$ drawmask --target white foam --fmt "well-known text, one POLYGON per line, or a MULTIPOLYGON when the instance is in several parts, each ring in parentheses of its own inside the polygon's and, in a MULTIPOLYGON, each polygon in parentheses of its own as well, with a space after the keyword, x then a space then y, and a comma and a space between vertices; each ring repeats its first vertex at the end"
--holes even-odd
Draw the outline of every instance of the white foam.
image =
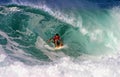
POLYGON ((0 62, 4 61, 6 57, 5 52, 1 44, 0 47, 0 62))
POLYGON ((3 60, 7 57, 3 54, 0 54, 0 62, 5 61, 3 60))
POLYGON ((61 57, 65 56, 66 55, 62 52, 57 52, 53 49, 55 48, 50 47, 47 43, 47 41, 45 41, 40 37, 38 37, 36 43, 35 42, 36 48, 40 49, 43 53, 49 57, 49 59, 54 60, 55 60, 61 57), (47 44, 47 49, 46 47, 47 44))
POLYGON ((56 9, 52 9, 47 6, 48 5, 42 4, 44 5, 40 5, 39 8, 42 9, 47 12, 51 15, 62 21, 72 25, 73 26, 78 27, 82 26, 82 21, 80 16, 76 19, 74 14, 69 12, 69 14, 63 13, 65 12, 60 12, 60 10, 56 9), (79 23, 78 21, 79 19, 79 23))
POLYGON ((13 51, 15 53, 23 54, 24 52, 20 49, 19 49, 16 47, 20 45, 14 41, 12 41, 12 39, 4 32, 0 31, 0 35, 8 40, 7 41, 6 49, 13 51), (20 52, 15 52, 18 51, 20 52))
POLYGON ((22 10, 17 7, 8 7, 10 8, 2 6, 1 7, 5 10, 0 11, 0 14, 6 15, 12 12, 15 12, 20 11, 22 10))
MULTIPOLYGON (((76 27, 81 26, 82 26, 82 22, 80 21, 82 21, 80 16, 76 19, 75 17, 74 19, 74 14, 69 12, 69 15, 64 13, 65 12, 60 12, 60 10, 56 9, 49 8, 44 2, 36 4, 31 3, 27 2, 16 3, 18 2, 16 0, 12 0, 12 3, 20 5, 23 5, 30 6, 44 10, 44 11, 49 13, 51 15, 62 21, 72 25, 74 26, 78 26, 76 27), (80 20, 79 22, 77 21, 80 20)), ((16 9, 17 8, 12 8, 12 10, 16 9)))
POLYGON ((12 37, 9 37, 5 32, 1 31, 0 30, 0 35, 5 38, 7 39, 7 44, 4 46, 4 48, 1 46, 0 44, 0 55, 1 53, 0 57, 0 61, 4 61, 4 60, 6 57, 6 55, 15 56, 13 57, 25 58, 23 59, 29 61, 33 61, 33 60, 37 62, 39 60, 35 60, 35 59, 31 57, 31 55, 27 53, 23 50, 18 47, 19 46, 20 46, 18 43, 12 40, 12 37), (10 51, 13 53, 11 54, 6 53, 6 52, 8 50, 10 51), (5 48, 6 49, 7 49, 6 51, 4 49, 5 48))
MULTIPOLYGON (((17 62, 13 61, 13 63, 7 66, 1 66, 2 63, 1 62, 0 65, 0 77, 119 77, 120 75, 120 55, 118 52, 117 54, 108 56, 104 56, 99 60, 96 61, 91 59, 87 60, 82 60, 82 61, 78 59, 77 61, 73 61, 75 60, 69 57, 64 57, 60 59, 58 59, 52 63, 50 63, 46 65, 39 65, 29 66, 23 63, 19 62, 17 62)), ((36 47, 40 48, 45 54, 53 58, 56 58, 55 55, 58 55, 55 53, 51 53, 45 49, 43 45, 44 45, 44 40, 39 38, 36 43, 36 47)), ((19 44, 14 43, 9 39, 7 35, 2 32, 0 32, 0 34, 6 38, 9 42, 17 46, 19 44)), ((6 56, 7 55, 2 54, 1 59, 0 59, 2 62, 4 61, 6 56)), ((4 63, 8 63, 6 62, 4 62, 4 63)), ((97 35, 96 31, 95 32, 97 35)), ((84 30, 83 32, 85 32, 84 30)), ((3 49, 2 51, 4 51, 3 49)))
POLYGON ((91 41, 95 41, 99 42, 103 41, 103 31, 99 29, 97 29, 93 30, 93 31, 89 33, 90 39, 91 41))
POLYGON ((0 77, 97 77, 95 76, 100 77, 119 77, 120 73, 120 66, 119 64, 120 60, 118 61, 116 60, 120 58, 115 59, 113 58, 114 59, 109 58, 106 60, 103 59, 98 61, 86 60, 77 62, 72 59, 68 57, 63 57, 65 58, 62 58, 56 61, 51 64, 52 63, 45 65, 39 65, 29 66, 24 64, 20 62, 12 62, 14 63, 8 66, 0 67, 0 77))
POLYGON ((21 11, 19 8, 15 7, 11 7, 6 10, 8 10, 13 12, 14 11, 21 11))
POLYGON ((19 44, 15 42, 10 40, 9 36, 4 32, 2 31, 0 31, 0 35, 7 39, 8 43, 12 44, 16 46, 20 45, 19 44))
POLYGON ((120 14, 119 13, 120 13, 120 7, 115 7, 109 11, 111 16, 114 19, 111 23, 111 25, 115 25, 115 26, 118 26, 118 28, 120 29, 119 25, 120 25, 119 19, 120 20, 120 14), (113 21, 115 21, 113 22, 113 21), (116 22, 114 23, 114 22, 116 22))
POLYGON ((86 29, 81 27, 80 32, 84 35, 86 35, 88 32, 86 29))
MULTIPOLYGON (((1 54, 0 56, 0 77, 97 77, 119 77, 120 73, 120 55, 119 53, 112 55, 110 55, 102 56, 99 60, 95 60, 96 59, 96 56, 94 60, 92 59, 93 58, 88 58, 88 56, 85 56, 86 59, 84 59, 82 60, 83 57, 79 57, 82 59, 76 58, 77 59, 72 59, 72 57, 66 57, 66 55, 57 53, 53 52, 54 53, 47 51, 44 47, 44 45, 45 41, 39 37, 36 42, 36 47, 40 48, 49 58, 53 60, 52 64, 51 62, 47 64, 38 65, 34 65, 30 66, 25 64, 21 62, 12 60, 12 63, 9 65, 2 66, 4 65, 1 62, 3 62, 5 64, 9 63, 9 60, 5 60, 6 56, 7 57, 5 54, 1 54), (58 58, 56 57, 59 56, 62 55, 62 57, 58 58), (63 56, 64 55, 64 58, 63 56)), ((8 38, 6 37, 8 36, 1 32, 0 34, 4 35, 4 37, 8 38)), ((19 53, 19 55, 25 59, 28 57, 22 56, 19 53)), ((30 60, 32 61, 36 61, 31 57, 30 60)), ((0 48, 1 51, 4 51, 4 49, 0 48)))

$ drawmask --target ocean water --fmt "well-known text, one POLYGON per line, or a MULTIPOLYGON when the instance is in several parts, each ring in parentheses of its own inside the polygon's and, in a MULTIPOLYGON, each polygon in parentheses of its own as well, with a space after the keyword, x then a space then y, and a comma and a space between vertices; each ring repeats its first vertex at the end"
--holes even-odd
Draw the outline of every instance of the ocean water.
POLYGON ((0 1, 0 77, 119 77, 120 73, 120 35, 120 13, 119 0, 105 0, 107 1, 99 0, 92 0, 94 1, 86 0, 87 1, 81 0, 63 0, 65 1, 57 0, 7 0, 5 1, 0 1), (64 43, 64 48, 60 50, 54 50, 54 46, 53 43, 49 43, 46 41, 57 33, 59 33, 64 43))

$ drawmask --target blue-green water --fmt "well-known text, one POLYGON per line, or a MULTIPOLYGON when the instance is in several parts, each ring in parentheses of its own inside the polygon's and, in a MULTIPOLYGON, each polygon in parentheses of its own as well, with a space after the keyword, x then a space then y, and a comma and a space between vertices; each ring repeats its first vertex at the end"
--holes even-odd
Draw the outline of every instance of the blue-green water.
MULTIPOLYGON (((37 38, 39 38, 39 37, 45 41, 43 42, 47 42, 47 40, 53 36, 54 36, 55 33, 59 33, 64 42, 65 46, 66 44, 68 48, 62 50, 60 51, 69 56, 77 57, 83 54, 103 54, 107 52, 107 51, 111 52, 111 51, 115 50, 114 45, 116 45, 113 39, 114 39, 114 36, 111 35, 115 33, 115 37, 119 37, 119 29, 116 28, 116 31, 113 30, 113 24, 110 19, 112 18, 110 15, 109 11, 105 10, 79 10, 76 14, 72 22, 67 22, 67 20, 63 21, 54 17, 48 13, 41 10, 25 6, 21 6, 11 5, 9 6, 2 6, 1 9, 1 14, 0 18, 1 20, 0 25, 0 29, 1 31, 6 33, 10 39, 20 45, 16 46, 21 49, 26 53, 30 54, 34 57, 40 59, 48 59, 47 55, 44 54, 41 49, 36 48, 35 42, 36 43, 37 42, 37 38), (114 47, 112 48, 107 46, 107 44, 109 44, 114 47)), ((5 49, 9 41, 5 39, 7 38, 1 36, 1 45, 4 45, 5 49)), ((68 16, 72 18, 72 16, 70 15, 68 16)), ((39 45, 41 45, 41 42, 39 42, 39 45)))
MULTIPOLYGON (((0 63, 1 66, 3 66, 7 69, 7 73, 10 74, 8 70, 12 68, 13 69, 12 67, 6 67, 4 66, 10 65, 13 61, 13 66, 15 65, 15 68, 17 68, 16 66, 21 66, 22 69, 27 71, 32 67, 28 66, 25 70, 26 65, 30 65, 32 66, 41 64, 40 65, 31 69, 37 70, 38 66, 40 72, 41 71, 43 67, 44 69, 44 73, 41 72, 38 75, 36 71, 32 74, 33 76, 30 77, 37 77, 41 74, 41 77, 61 77, 61 76, 65 77, 69 77, 67 73, 68 69, 68 72, 73 71, 72 77, 76 77, 82 75, 80 72, 75 75, 74 70, 78 72, 82 71, 77 69, 78 68, 83 67, 80 65, 84 65, 84 62, 82 61, 81 60, 83 57, 89 59, 83 55, 92 56, 98 56, 114 53, 118 53, 119 49, 120 41, 120 34, 119 36, 120 30, 119 24, 120 14, 119 16, 120 11, 119 7, 108 8, 82 9, 68 9, 68 8, 61 10, 56 10, 45 7, 39 8, 41 7, 35 7, 19 5, 1 5, 0 8, 0 48, 1 58, 0 60, 5 57, 6 57, 5 61, 0 63), (56 34, 57 33, 59 33, 64 43, 65 46, 66 47, 60 50, 55 50, 47 49, 44 45, 48 45, 54 48, 51 43, 47 43, 47 40, 56 34), (56 72, 56 74, 50 75, 48 73, 52 74, 52 72, 47 72, 47 76, 45 70, 50 71, 50 68, 54 69, 54 68, 58 71, 60 71, 60 73, 56 72), (76 61, 77 59, 77 65, 76 62, 74 64, 74 60, 76 61), (54 61, 58 63, 54 65, 54 61), (79 65, 79 60, 82 64, 79 65), (49 64, 45 67, 44 64, 49 64), (73 70, 72 66, 76 67, 73 70), (62 68, 64 69, 57 69, 59 68, 63 67, 62 68), (50 64, 53 62, 53 65, 50 64), (15 63, 17 60, 17 64, 15 63), (71 63, 70 67, 69 63, 71 63), (48 67, 49 69, 46 68, 48 67)), ((16 77, 22 76, 25 74, 19 75, 18 76, 19 71, 18 73, 14 75, 14 70, 11 76, 16 77)), ((3 74, 6 72, 4 72, 0 75, 3 76, 8 77, 7 74, 3 74)), ((104 63, 106 63, 101 61, 98 65, 100 64, 100 68, 104 63)), ((85 75, 84 73, 82 77, 89 77, 92 75, 85 75)), ((26 74, 25 73, 26 77, 29 77, 30 75, 26 74)), ((92 66, 98 66, 93 63, 92 66)), ((112 68, 108 68, 108 70, 112 70, 112 68)), ((104 77, 107 77, 111 75, 107 75, 104 77)), ((114 66, 114 63, 113 65, 111 64, 110 66, 114 66)), ((100 75, 100 77, 104 76, 103 75, 100 75)), ((90 73, 84 72, 88 74, 90 73)), ((81 69, 85 70, 84 68, 81 69)), ((116 77, 119 75, 115 76, 116 77)))

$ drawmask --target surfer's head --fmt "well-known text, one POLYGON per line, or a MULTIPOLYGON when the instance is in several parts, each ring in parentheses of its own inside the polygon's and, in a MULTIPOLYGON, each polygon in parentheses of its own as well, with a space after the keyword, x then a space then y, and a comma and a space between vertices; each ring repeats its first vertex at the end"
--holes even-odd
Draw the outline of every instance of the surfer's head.
POLYGON ((58 32, 57 34, 56 32, 56 36, 59 36, 58 32))

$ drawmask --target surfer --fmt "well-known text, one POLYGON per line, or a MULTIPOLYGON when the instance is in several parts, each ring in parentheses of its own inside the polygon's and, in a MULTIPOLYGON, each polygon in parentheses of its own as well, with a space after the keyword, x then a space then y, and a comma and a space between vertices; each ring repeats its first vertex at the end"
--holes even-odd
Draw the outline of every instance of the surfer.
POLYGON ((60 34, 55 34, 55 36, 54 36, 48 40, 48 42, 53 41, 53 42, 55 46, 55 47, 59 47, 63 46, 63 43, 59 35, 60 34))

